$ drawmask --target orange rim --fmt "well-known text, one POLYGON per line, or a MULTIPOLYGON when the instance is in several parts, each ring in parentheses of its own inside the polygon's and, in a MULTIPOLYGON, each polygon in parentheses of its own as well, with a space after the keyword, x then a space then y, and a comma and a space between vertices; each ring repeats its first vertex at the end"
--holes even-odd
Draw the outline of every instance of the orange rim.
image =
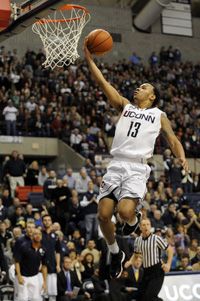
MULTIPOLYGON (((77 20, 79 20, 82 18, 80 17, 75 17, 77 18, 61 19, 42 19, 34 23, 39 25, 41 24, 50 23, 66 22, 69 22, 77 20)), ((65 5, 64 5, 58 8, 58 10, 64 11, 65 10, 72 10, 73 8, 78 9, 80 9, 84 11, 84 14, 89 14, 89 12, 85 7, 77 5, 67 4, 65 5)))

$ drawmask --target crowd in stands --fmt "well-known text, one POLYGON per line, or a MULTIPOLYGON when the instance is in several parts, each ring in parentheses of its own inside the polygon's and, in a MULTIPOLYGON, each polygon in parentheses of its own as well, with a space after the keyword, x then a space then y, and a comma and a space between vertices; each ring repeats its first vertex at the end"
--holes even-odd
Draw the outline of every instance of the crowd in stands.
MULTIPOLYGON (((102 176, 92 163, 87 160, 85 165, 79 170, 78 174, 69 167, 62 175, 54 170, 49 170, 44 166, 39 166, 38 162, 34 161, 28 166, 24 163, 23 156, 14 150, 9 159, 9 156, 3 166, 0 205, 0 241, 5 261, 3 268, 5 281, 8 281, 8 268, 13 265, 14 261, 20 258, 19 253, 24 251, 22 245, 15 243, 28 235, 29 239, 34 241, 34 228, 42 230, 42 241, 46 247, 46 235, 51 235, 56 242, 57 250, 62 262, 60 270, 56 265, 55 259, 52 259, 55 245, 47 248, 50 252, 51 270, 47 270, 50 275, 57 272, 58 291, 54 294, 58 294, 57 300, 62 300, 63 288, 63 271, 71 271, 75 287, 81 288, 79 294, 80 300, 114 300, 131 300, 136 297, 137 291, 129 289, 132 287, 137 288, 142 278, 142 258, 130 259, 133 251, 134 237, 126 238, 122 236, 122 226, 113 215, 113 221, 116 228, 116 235, 119 245, 126 253, 126 262, 124 271, 121 277, 115 280, 109 278, 109 255, 104 238, 98 226, 96 198, 98 194, 102 176), (44 200, 39 206, 35 207, 28 198, 25 203, 20 200, 17 189, 21 182, 33 187, 41 186, 43 190, 44 200), (33 232, 28 232, 31 223, 33 232), (21 173, 13 174, 13 170, 19 172, 21 168, 21 173), (136 269, 138 275, 133 274, 136 269)), ((200 213, 198 208, 190 205, 190 192, 200 192, 200 183, 199 179, 195 182, 183 181, 182 168, 171 155, 170 150, 166 149, 164 153, 164 173, 156 181, 153 169, 147 186, 147 193, 143 205, 143 216, 148 216, 151 220, 153 232, 164 237, 174 250, 174 256, 171 271, 200 271, 200 213)))
MULTIPOLYGON (((91 77, 86 62, 82 61, 68 67, 51 70, 43 68, 44 55, 42 51, 36 52, 28 50, 23 58, 19 58, 16 50, 8 51, 2 46, 0 50, 0 108, 2 113, 0 117, 2 134, 10 135, 59 137, 68 143, 77 151, 87 158, 94 160, 94 154, 101 153, 109 153, 104 133, 106 133, 106 137, 113 137, 118 116, 115 110, 110 107, 105 97, 91 77)), ((134 89, 144 82, 154 82, 161 92, 161 101, 159 107, 166 112, 172 123, 173 128, 183 145, 188 157, 197 157, 199 148, 200 108, 199 104, 200 90, 200 65, 187 61, 183 61, 180 50, 171 47, 167 48, 162 47, 159 54, 153 52, 149 59, 149 65, 145 65, 140 57, 133 53, 129 60, 122 60, 113 64, 104 63, 99 61, 99 66, 107 80, 112 83, 123 96, 132 100, 134 89)), ((155 151, 160 154, 166 147, 166 142, 160 137, 157 142, 155 151)))
MULTIPOLYGON (((23 59, 19 59, 16 51, 8 51, 1 46, 0 59, 0 97, 2 134, 10 135, 58 137, 66 142, 86 158, 86 163, 77 173, 70 167, 62 174, 56 170, 49 170, 47 166, 40 166, 36 159, 28 166, 22 155, 15 151, 3 161, 1 168, 0 215, 0 258, 3 282, 14 281, 15 276, 8 276, 14 261, 20 262, 24 250, 20 241, 25 239, 34 244, 41 239, 48 259, 46 263, 48 275, 54 275, 57 279, 57 288, 49 293, 49 301, 58 300, 106 300, 127 301, 136 299, 137 292, 132 288, 137 288, 142 278, 142 260, 140 256, 130 259, 133 252, 134 236, 126 239, 122 235, 122 226, 113 215, 117 241, 126 254, 126 263, 122 276, 115 280, 109 277, 110 256, 98 225, 96 200, 104 171, 95 166, 94 154, 108 154, 107 137, 113 137, 118 116, 108 104, 104 96, 90 77, 87 65, 82 61, 65 69, 46 70, 41 66, 45 55, 28 50, 23 59), (41 186, 43 193, 43 200, 39 206, 34 206, 28 197, 23 203, 18 193, 18 186, 41 186), (69 271, 71 279, 70 288, 63 280, 69 271), (75 291, 78 286, 80 289, 77 297, 75 291)), ((161 92, 160 108, 166 112, 170 119, 175 132, 183 144, 188 156, 197 157, 199 148, 200 109, 198 101, 200 94, 200 65, 182 61, 180 51, 171 47, 166 50, 163 46, 159 55, 152 53, 149 60, 149 66, 145 66, 134 52, 129 61, 124 60, 111 65, 100 62, 99 64, 104 75, 128 99, 132 98, 133 90, 144 81, 155 82, 161 92)), ((157 141, 156 152, 163 153, 164 173, 156 180, 153 165, 142 210, 144 215, 150 218, 153 232, 164 237, 174 250, 174 255, 171 271, 200 271, 200 210, 192 204, 190 196, 200 191, 200 176, 191 172, 185 174, 178 161, 174 159, 161 136, 157 141)), ((24 280, 18 277, 19 283, 24 280)))

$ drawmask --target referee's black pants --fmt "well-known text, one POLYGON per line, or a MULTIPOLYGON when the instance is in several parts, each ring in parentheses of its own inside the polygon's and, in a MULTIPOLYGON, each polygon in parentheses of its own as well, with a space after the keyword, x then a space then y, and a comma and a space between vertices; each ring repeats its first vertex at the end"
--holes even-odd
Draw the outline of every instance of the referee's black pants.
POLYGON ((140 301, 162 301, 162 299, 158 297, 158 295, 161 289, 164 279, 164 272, 161 267, 161 264, 157 264, 149 268, 144 268, 144 274, 142 279, 141 284, 139 287, 139 296, 137 300, 140 301))

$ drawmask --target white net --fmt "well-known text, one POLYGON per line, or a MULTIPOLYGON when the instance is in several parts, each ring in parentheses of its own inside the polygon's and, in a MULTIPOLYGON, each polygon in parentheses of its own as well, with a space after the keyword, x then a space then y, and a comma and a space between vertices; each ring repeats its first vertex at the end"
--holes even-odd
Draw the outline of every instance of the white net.
POLYGON ((40 20, 33 24, 32 28, 33 32, 38 34, 42 40, 46 56, 46 60, 43 64, 45 68, 50 67, 52 70, 56 67, 63 67, 64 65, 68 66, 72 63, 74 63, 79 56, 77 49, 79 40, 83 29, 85 25, 89 22, 90 18, 90 14, 83 7, 77 6, 65 5, 59 10, 54 12, 53 18, 49 16, 46 18, 40 20))

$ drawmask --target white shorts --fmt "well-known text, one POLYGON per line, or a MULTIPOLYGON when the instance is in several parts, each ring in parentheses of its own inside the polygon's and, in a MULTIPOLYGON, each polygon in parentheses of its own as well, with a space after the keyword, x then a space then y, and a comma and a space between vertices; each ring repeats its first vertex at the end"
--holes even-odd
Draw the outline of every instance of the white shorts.
POLYGON ((15 290, 16 288, 15 296, 15 300, 22 301, 42 301, 42 295, 41 297, 42 291, 42 283, 40 280, 39 274, 30 277, 22 276, 24 279, 24 284, 22 285, 21 286, 16 278, 16 283, 15 290))
POLYGON ((48 274, 47 277, 47 288, 48 296, 57 296, 57 274, 55 273, 51 273, 53 274, 48 274))
POLYGON ((106 174, 103 177, 102 185, 101 186, 99 195, 97 199, 98 201, 112 193, 118 202, 123 198, 128 197, 136 199, 143 199, 145 195, 146 191, 146 184, 150 174, 151 170, 148 164, 141 163, 128 161, 121 161, 113 159, 108 165, 106 174))

